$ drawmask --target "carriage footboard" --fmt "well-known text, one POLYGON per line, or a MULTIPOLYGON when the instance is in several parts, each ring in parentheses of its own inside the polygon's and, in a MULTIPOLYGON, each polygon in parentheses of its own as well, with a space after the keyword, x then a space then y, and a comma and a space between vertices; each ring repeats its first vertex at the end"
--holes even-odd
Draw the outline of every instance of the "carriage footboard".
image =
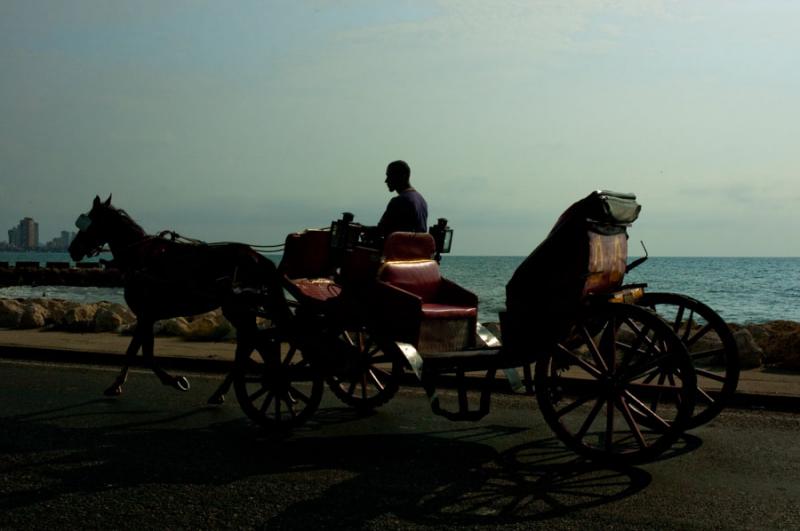
POLYGON ((472 421, 479 420, 489 413, 491 393, 497 391, 507 391, 509 386, 515 392, 523 387, 516 368, 509 368, 502 362, 507 361, 502 349, 476 349, 448 352, 420 354, 412 345, 405 343, 395 343, 416 374, 429 399, 432 412, 449 420, 472 421), (443 387, 451 388, 456 391, 456 399, 441 395, 438 391, 443 387), (496 376, 498 370, 505 370, 506 382, 497 381, 496 376), (473 406, 477 399, 477 408, 473 406))

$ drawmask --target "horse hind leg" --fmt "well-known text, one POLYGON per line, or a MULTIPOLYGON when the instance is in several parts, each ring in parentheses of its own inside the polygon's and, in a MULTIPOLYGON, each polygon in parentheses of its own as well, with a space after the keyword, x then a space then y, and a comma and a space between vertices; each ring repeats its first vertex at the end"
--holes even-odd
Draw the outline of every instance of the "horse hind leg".
POLYGON ((130 365, 138 352, 142 344, 142 340, 140 335, 138 323, 137 327, 130 342, 125 354, 123 367, 111 386, 110 386, 104 391, 104 395, 107 396, 112 397, 121 395, 123 391, 123 385, 126 383, 130 365))
MULTIPOLYGON (((225 395, 229 392, 234 380, 234 373, 235 369, 230 370, 223 381, 209 398, 206 402, 211 405, 222 405, 225 401, 225 395)), ((243 359, 242 354, 247 355, 251 349, 246 341, 237 340, 235 359, 243 359)))
POLYGON ((156 363, 154 355, 154 345, 153 322, 142 332, 142 350, 145 363, 151 369, 161 382, 162 384, 170 386, 181 391, 189 391, 191 387, 189 380, 184 376, 173 376, 168 373, 156 363))
MULTIPOLYGON (((243 314, 234 310, 229 306, 223 306, 223 313, 227 319, 231 322, 236 330, 237 340, 235 359, 244 359, 243 355, 247 355, 252 350, 255 337, 257 333, 257 327, 255 323, 255 316, 247 312, 243 314)), ((213 405, 222 405, 225 401, 225 395, 229 392, 234 380, 234 368, 228 373, 223 381, 209 398, 206 403, 213 405)))

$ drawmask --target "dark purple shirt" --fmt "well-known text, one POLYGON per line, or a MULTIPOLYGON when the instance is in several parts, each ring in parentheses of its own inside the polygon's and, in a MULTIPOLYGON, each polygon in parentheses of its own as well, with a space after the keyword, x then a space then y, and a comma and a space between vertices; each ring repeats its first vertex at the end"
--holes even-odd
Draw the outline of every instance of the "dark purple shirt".
POLYGON ((409 188, 390 200, 385 211, 378 224, 378 226, 385 236, 397 231, 416 232, 428 232, 427 219, 428 213, 427 204, 424 198, 414 188, 409 188))

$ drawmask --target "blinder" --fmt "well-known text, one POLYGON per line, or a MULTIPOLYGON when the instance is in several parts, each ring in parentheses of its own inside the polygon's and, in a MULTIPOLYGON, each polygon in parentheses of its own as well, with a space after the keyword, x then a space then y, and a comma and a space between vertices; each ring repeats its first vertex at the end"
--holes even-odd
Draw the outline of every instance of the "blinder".
POLYGON ((91 225, 92 221, 90 217, 86 214, 82 214, 76 219, 75 226, 82 232, 86 231, 91 225))

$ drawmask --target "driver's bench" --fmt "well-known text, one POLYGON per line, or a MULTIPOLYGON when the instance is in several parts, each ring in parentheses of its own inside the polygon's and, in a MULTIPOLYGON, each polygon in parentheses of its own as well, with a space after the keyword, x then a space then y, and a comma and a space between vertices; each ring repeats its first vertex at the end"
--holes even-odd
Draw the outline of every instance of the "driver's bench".
POLYGON ((385 327, 392 337, 413 344, 420 352, 435 352, 459 350, 474 347, 478 300, 476 295, 442 276, 437 261, 433 258, 436 251, 436 244, 433 237, 427 233, 395 232, 388 237, 384 245, 383 262, 378 272, 375 298, 381 326, 385 327))

